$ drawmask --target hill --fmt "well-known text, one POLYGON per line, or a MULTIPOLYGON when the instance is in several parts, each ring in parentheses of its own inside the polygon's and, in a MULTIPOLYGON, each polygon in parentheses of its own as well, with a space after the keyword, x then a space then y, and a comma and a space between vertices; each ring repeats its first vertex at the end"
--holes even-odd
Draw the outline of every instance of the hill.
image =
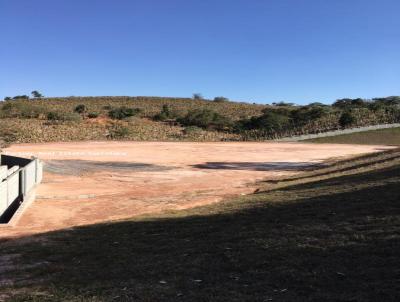
POLYGON ((45 98, 26 100, 11 100, 0 104, 0 135, 6 142, 34 142, 117 139, 174 141, 178 140, 205 141, 236 140, 240 139, 237 135, 223 131, 217 131, 209 129, 194 128, 187 131, 175 122, 153 121, 154 116, 162 111, 163 106, 168 106, 176 116, 183 116, 192 110, 210 110, 235 120, 260 115, 264 109, 270 106, 226 101, 218 102, 185 98, 139 97, 69 97, 65 98, 45 98), (121 107, 134 108, 140 111, 136 116, 119 120, 112 120, 107 116, 111 109, 121 107), (86 108, 87 113, 93 113, 97 117, 81 119, 79 115, 72 114, 77 106, 83 104, 86 108), (59 120, 48 120, 47 116, 49 112, 55 112, 60 116, 59 120))
POLYGON ((231 102, 221 97, 214 100, 179 98, 147 97, 93 97, 39 98, 30 99, 26 96, 18 96, 0 103, 0 139, 9 142, 35 142, 114 139, 121 140, 208 141, 266 140, 304 134, 317 133, 338 129, 387 123, 395 123, 400 121, 400 97, 377 98, 373 100, 351 99, 338 100, 332 106, 317 103, 301 106, 285 103, 280 103, 273 105, 265 105, 231 102))
POLYGON ((400 213, 399 209, 400 191, 400 151, 398 149, 332 163, 325 167, 272 181, 261 182, 257 193, 205 207, 141 217, 136 219, 81 227, 28 237, 0 242, 0 260, 5 271, 1 280, 0 297, 13 301, 178 301, 398 301, 400 290, 398 275, 400 244, 400 213))

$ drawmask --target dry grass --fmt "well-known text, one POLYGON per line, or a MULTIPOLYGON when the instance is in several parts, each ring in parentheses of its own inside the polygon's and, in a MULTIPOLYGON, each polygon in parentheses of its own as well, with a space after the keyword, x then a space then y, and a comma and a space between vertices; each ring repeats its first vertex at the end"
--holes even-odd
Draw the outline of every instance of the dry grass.
POLYGON ((67 112, 72 112, 75 107, 80 104, 85 104, 88 108, 88 112, 93 111, 102 114, 106 114, 108 110, 104 108, 105 106, 116 107, 125 106, 133 108, 138 108, 142 110, 141 116, 151 118, 161 111, 163 105, 168 105, 170 109, 180 115, 186 114, 189 110, 198 109, 210 109, 236 120, 244 117, 248 117, 261 114, 261 110, 269 106, 267 105, 262 105, 234 102, 216 102, 204 100, 196 100, 188 98, 145 97, 71 97, 67 98, 46 98, 32 101, 39 106, 46 106, 48 109, 67 112))
POLYGON ((187 134, 181 126, 174 126, 142 118, 136 118, 125 121, 115 121, 108 119, 88 119, 78 123, 74 122, 52 123, 46 120, 34 119, 28 119, 6 118, 0 120, 0 135, 7 143, 33 143, 63 141, 107 140, 110 139, 127 140, 144 141, 210 141, 233 140, 238 140, 237 135, 223 132, 201 130, 187 134), (114 137, 110 136, 114 128, 122 128, 127 130, 123 136, 114 137))

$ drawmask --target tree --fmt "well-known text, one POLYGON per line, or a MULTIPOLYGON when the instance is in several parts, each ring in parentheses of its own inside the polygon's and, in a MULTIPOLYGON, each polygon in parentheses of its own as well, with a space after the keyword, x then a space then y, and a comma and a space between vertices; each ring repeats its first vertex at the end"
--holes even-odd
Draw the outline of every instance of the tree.
POLYGON ((400 96, 388 96, 390 97, 374 98, 373 97, 373 101, 375 101, 377 103, 382 104, 386 106, 390 106, 399 105, 400 103, 400 96))
POLYGON ((358 108, 365 107, 368 105, 366 101, 364 99, 360 98, 353 99, 347 98, 342 98, 344 99, 339 99, 335 101, 332 105, 333 107, 342 108, 340 109, 358 108))
POLYGON ((273 102, 272 105, 277 106, 288 106, 288 107, 296 105, 294 103, 286 102, 282 101, 280 102, 273 102))
POLYGON ((11 97, 6 97, 5 96, 4 101, 8 101, 12 99, 11 97))
POLYGON ((200 93, 194 93, 193 95, 193 99, 198 100, 202 100, 203 98, 202 94, 200 93))
POLYGON ((41 93, 36 90, 35 90, 31 92, 31 95, 35 98, 42 98, 43 96, 41 93))
POLYGON ((29 96, 27 95, 16 95, 18 96, 14 96, 13 99, 14 100, 25 99, 29 99, 29 96))

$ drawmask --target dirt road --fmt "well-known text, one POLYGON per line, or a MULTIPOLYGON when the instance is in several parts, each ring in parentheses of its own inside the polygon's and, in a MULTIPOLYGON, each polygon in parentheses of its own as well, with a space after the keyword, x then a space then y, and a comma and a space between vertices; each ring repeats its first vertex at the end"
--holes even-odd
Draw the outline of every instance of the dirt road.
POLYGON ((37 188, 37 200, 24 212, 16 227, 0 227, 0 237, 24 235, 132 217, 137 215, 173 209, 182 209, 217 202, 228 196, 253 192, 255 181, 300 172, 311 165, 320 164, 328 158, 380 151, 389 147, 377 146, 282 143, 250 143, 246 142, 224 143, 125 142, 77 142, 70 143, 21 144, 12 146, 4 151, 11 155, 26 156, 35 155, 45 161, 45 171, 43 183, 37 188))

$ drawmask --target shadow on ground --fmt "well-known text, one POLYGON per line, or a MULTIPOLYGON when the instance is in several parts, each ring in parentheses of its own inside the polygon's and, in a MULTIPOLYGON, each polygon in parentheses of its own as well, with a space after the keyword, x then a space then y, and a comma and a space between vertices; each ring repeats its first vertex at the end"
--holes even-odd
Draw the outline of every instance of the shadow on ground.
POLYGON ((50 160, 46 162, 44 167, 45 171, 52 173, 70 175, 79 175, 83 173, 91 173, 99 171, 128 171, 149 172, 153 172, 164 171, 174 169, 174 167, 156 165, 143 163, 129 162, 112 162, 77 160, 50 160))
POLYGON ((265 163, 261 162, 206 162, 208 163, 192 165, 192 167, 200 169, 208 169, 237 170, 241 170, 264 171, 272 171, 276 170, 283 171, 303 171, 309 168, 314 168, 318 166, 322 166, 322 164, 306 162, 269 162, 265 163))
POLYGON ((2 293, 18 292, 12 301, 242 301, 400 301, 400 164, 383 169, 283 188, 216 205, 163 215, 159 217, 88 226, 25 238, 0 242, 0 255, 19 255, 14 259, 15 267, 2 272, 14 280, 14 286, 3 287, 2 293))

